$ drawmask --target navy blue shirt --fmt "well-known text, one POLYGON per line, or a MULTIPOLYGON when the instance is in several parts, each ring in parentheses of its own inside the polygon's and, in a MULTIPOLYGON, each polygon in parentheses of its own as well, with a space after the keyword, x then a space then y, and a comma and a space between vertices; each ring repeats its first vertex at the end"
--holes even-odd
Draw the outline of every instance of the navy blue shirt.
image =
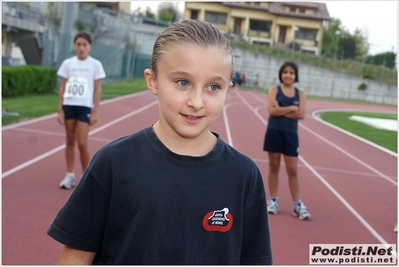
MULTIPOLYGON (((268 121, 268 127, 269 129, 273 129, 282 130, 288 132, 295 132, 295 134, 298 130, 298 120, 285 117, 286 116, 274 116, 270 115, 268 121)), ((276 99, 278 102, 279 106, 284 107, 294 105, 299 105, 299 91, 296 87, 295 89, 295 96, 293 97, 288 97, 283 93, 280 84, 277 88, 277 92, 276 99)))
POLYGON ((128 136, 123 137, 106 145, 95 154, 82 178, 68 201, 58 214, 48 230, 48 234, 59 242, 74 248, 87 251, 96 252, 94 264, 211 264, 272 264, 272 258, 265 192, 261 174, 255 163, 249 158, 228 145, 215 134, 218 138, 216 145, 207 155, 200 157, 178 155, 169 150, 157 137, 152 126, 128 136))

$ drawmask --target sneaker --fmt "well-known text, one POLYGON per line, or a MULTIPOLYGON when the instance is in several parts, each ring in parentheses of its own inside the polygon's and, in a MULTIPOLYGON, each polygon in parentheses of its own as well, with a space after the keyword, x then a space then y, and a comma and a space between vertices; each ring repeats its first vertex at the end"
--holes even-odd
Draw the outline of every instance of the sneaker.
POLYGON ((59 186, 61 187, 59 188, 70 189, 74 186, 75 186, 75 177, 70 175, 66 175, 64 179, 61 182, 59 186))
POLYGON ((396 222, 394 229, 392 230, 397 233, 398 231, 398 227, 396 222))
POLYGON ((268 213, 277 214, 278 210, 278 202, 276 201, 270 200, 268 203, 267 209, 268 213))
POLYGON ((306 206, 302 203, 300 205, 296 205, 294 208, 294 211, 293 215, 298 217, 298 218, 302 220, 310 218, 310 213, 306 210, 306 206))

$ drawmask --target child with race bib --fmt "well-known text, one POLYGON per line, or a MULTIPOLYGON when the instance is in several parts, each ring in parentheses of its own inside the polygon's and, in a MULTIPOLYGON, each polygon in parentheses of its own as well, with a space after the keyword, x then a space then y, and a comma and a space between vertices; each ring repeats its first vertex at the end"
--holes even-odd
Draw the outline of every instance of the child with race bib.
POLYGON ((57 75, 62 78, 59 92, 58 111, 58 122, 66 127, 66 147, 65 151, 67 166, 67 174, 60 184, 60 188, 71 189, 75 184, 74 164, 75 154, 75 143, 77 142, 80 155, 80 161, 84 172, 90 160, 90 156, 88 148, 88 138, 89 126, 95 124, 98 119, 98 112, 101 95, 101 79, 105 78, 106 76, 101 62, 88 55, 92 47, 92 43, 91 36, 85 32, 79 32, 74 39, 74 47, 77 55, 64 60, 58 70, 57 75))
POLYGON ((155 41, 150 69, 145 69, 144 74, 148 89, 159 101, 159 118, 155 123, 128 136, 120 138, 106 145, 95 154, 81 180, 68 201, 58 214, 48 230, 49 235, 64 245, 59 263, 78 265, 87 264, 172 265, 205 264, 209 265, 224 264, 272 264, 272 259, 265 191, 260 171, 252 160, 224 142, 217 133, 208 130, 221 112, 228 92, 232 86, 233 68, 233 55, 228 40, 217 28, 208 22, 197 20, 185 20, 169 26, 155 41))

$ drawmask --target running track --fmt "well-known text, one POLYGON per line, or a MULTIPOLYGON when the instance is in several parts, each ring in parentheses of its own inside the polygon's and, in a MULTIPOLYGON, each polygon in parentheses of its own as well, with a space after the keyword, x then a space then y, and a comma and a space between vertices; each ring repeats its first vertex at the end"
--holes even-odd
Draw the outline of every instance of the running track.
MULTIPOLYGON (((306 118, 299 125, 300 144, 299 173, 303 201, 313 217, 308 221, 301 221, 292 215, 292 202, 290 198, 284 164, 281 165, 279 196, 280 209, 278 214, 269 216, 274 262, 283 265, 309 265, 309 244, 378 244, 382 243, 397 244, 397 235, 392 230, 397 218, 397 158, 328 126, 313 118, 313 111, 325 109, 349 109, 375 111, 397 112, 396 107, 388 107, 307 100, 306 118)), ((5 127, 2 131, 2 265, 53 265, 57 263, 62 246, 47 236, 46 230, 72 191, 59 189, 58 185, 65 173, 64 146, 64 128, 56 122, 55 114, 37 119, 5 127)), ((210 129, 219 133, 224 140, 252 158, 259 165, 267 188, 268 155, 262 149, 268 114, 266 104, 267 96, 259 93, 234 89, 229 95, 224 110, 210 129)), ((155 122, 158 116, 157 99, 148 92, 144 92, 102 102, 100 112, 100 122, 91 128, 89 142, 90 150, 92 154, 105 144, 116 138, 126 135, 148 126, 155 122)), ((76 157, 76 176, 81 177, 80 165, 76 157)))

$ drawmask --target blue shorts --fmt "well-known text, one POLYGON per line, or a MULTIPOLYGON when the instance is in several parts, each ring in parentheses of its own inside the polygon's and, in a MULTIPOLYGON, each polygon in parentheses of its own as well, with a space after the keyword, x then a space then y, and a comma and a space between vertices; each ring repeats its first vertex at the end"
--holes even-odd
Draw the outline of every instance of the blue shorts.
POLYGON ((273 153, 281 153, 288 156, 298 157, 299 153, 299 141, 298 134, 293 132, 286 132, 281 130, 273 129, 267 129, 264 142, 264 146, 263 150, 273 153))
POLYGON ((84 122, 89 123, 90 121, 91 108, 82 106, 75 106, 63 105, 64 114, 65 116, 65 120, 68 120, 73 119, 84 122))

